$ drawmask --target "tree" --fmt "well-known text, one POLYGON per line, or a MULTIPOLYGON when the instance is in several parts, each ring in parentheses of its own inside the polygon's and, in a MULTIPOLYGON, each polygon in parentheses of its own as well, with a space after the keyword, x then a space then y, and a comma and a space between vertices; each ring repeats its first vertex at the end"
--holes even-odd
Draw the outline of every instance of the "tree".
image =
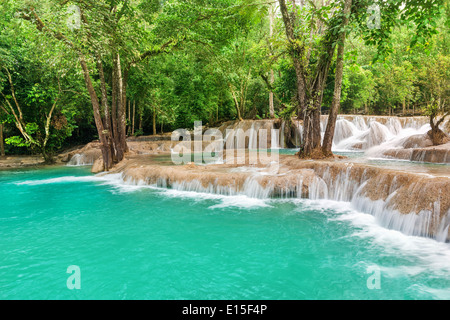
POLYGON ((425 114, 429 116, 429 121, 431 129, 428 133, 428 135, 432 141, 433 145, 440 145, 446 143, 450 141, 450 139, 439 127, 450 114, 450 108, 446 107, 443 111, 437 104, 429 104, 426 109, 425 114))
POLYGON ((346 85, 344 90, 345 98, 342 102, 342 108, 349 110, 352 112, 364 108, 365 114, 369 114, 369 107, 377 99, 377 92, 375 88, 376 83, 373 75, 371 69, 367 67, 363 67, 356 63, 345 66, 346 80, 346 85))
POLYGON ((349 15, 341 13, 352 3, 346 2, 347 7, 340 7, 334 3, 321 4, 312 2, 305 6, 302 1, 298 7, 295 0, 291 0, 291 9, 287 5, 285 0, 279 0, 280 8, 284 23, 288 44, 288 50, 292 59, 296 75, 297 85, 298 116, 303 119, 303 139, 299 153, 300 157, 323 156, 321 146, 320 117, 324 90, 329 70, 339 36, 346 33, 339 32, 349 21, 341 18, 349 15), (330 19, 326 19, 327 15, 331 15, 330 19))
POLYGON ((116 163, 121 161, 128 149, 126 142, 126 102, 129 74, 135 66, 152 57, 175 50, 182 44, 188 42, 204 42, 208 39, 219 37, 232 28, 231 22, 224 24, 223 17, 231 14, 236 15, 236 11, 242 10, 239 6, 229 6, 229 1, 225 0, 216 1, 212 7, 210 1, 202 0, 185 1, 171 0, 163 2, 151 0, 132 1, 126 0, 105 0, 101 1, 87 0, 48 0, 39 2, 39 6, 24 2, 21 12, 22 18, 32 22, 38 30, 60 41, 78 57, 86 87, 90 97, 103 157, 104 169, 108 170, 116 163), (75 8, 72 12, 75 16, 75 27, 64 25, 59 21, 67 21, 67 8, 75 8), (94 75, 100 79, 100 97, 93 79, 94 75), (108 87, 107 69, 110 73, 109 82, 111 91, 108 87), (223 31, 217 34, 217 30, 223 31), (222 18, 219 22, 218 17, 222 18))
POLYGON ((53 153, 72 132, 74 125, 65 115, 66 110, 62 107, 63 93, 61 82, 65 85, 68 74, 65 63, 58 54, 58 48, 52 48, 50 63, 49 56, 42 49, 42 45, 34 41, 35 39, 28 33, 26 28, 13 19, 10 8, 0 7, 1 12, 8 18, 2 20, 1 24, 8 27, 0 30, 0 121, 3 129, 4 124, 14 124, 15 128, 11 130, 9 137, 5 140, 7 144, 18 147, 27 147, 42 154, 47 163, 51 163, 53 159, 53 153))
MULTIPOLYGON (((276 7, 272 4, 271 4, 269 8, 270 29, 269 36, 271 38, 272 38, 274 34, 275 16, 276 7)), ((269 109, 270 117, 273 118, 275 117, 274 102, 274 93, 272 89, 270 89, 269 96, 269 109)), ((270 78, 269 82, 271 86, 272 88, 275 80, 273 67, 271 68, 270 73, 270 78)))
POLYGON ((439 127, 450 114, 450 57, 440 54, 435 57, 430 59, 425 62, 425 68, 421 76, 420 84, 421 84, 425 99, 428 101, 425 114, 430 117, 430 123, 431 129, 429 133, 428 133, 434 145, 438 145, 448 142, 449 138, 445 134, 439 127))
POLYGON ((3 92, 1 92, 7 107, 2 107, 3 111, 8 115, 13 116, 15 125, 19 130, 23 138, 15 136, 6 139, 6 143, 18 146, 33 146, 39 149, 46 163, 52 163, 53 159, 52 154, 49 153, 47 149, 47 145, 51 136, 50 127, 53 119, 53 115, 58 102, 61 89, 59 91, 53 98, 51 93, 39 90, 39 86, 35 86, 29 93, 29 97, 35 102, 41 104, 45 104, 49 99, 53 102, 49 104, 48 111, 44 116, 43 133, 40 129, 40 125, 34 122, 27 122, 24 117, 24 113, 20 104, 16 96, 16 93, 11 75, 9 71, 6 67, 2 67, 6 73, 11 94, 10 96, 6 96, 3 92), (49 94, 51 96, 45 96, 49 94))
MULTIPOLYGON (((303 120, 303 139, 299 155, 304 158, 313 156, 322 157, 324 153, 321 147, 320 118, 324 90, 329 70, 333 59, 336 46, 339 42, 339 37, 345 38, 345 31, 347 23, 352 23, 356 30, 362 33, 367 44, 376 45, 378 50, 377 59, 387 55, 391 50, 389 42, 389 36, 395 26, 402 22, 414 21, 416 28, 416 33, 412 40, 412 45, 423 43, 435 32, 436 26, 435 20, 441 12, 439 5, 442 4, 442 0, 434 0, 425 2, 414 0, 387 0, 376 4, 383 15, 383 22, 379 27, 367 28, 367 19, 371 14, 368 9, 374 2, 367 0, 356 0, 351 3, 351 20, 347 21, 345 11, 350 3, 330 1, 326 3, 319 1, 311 1, 306 4, 302 1, 298 5, 295 0, 291 0, 288 5, 285 0, 279 0, 280 8, 286 32, 288 49, 295 69, 297 84, 297 99, 299 115, 303 120)), ((325 138, 327 151, 331 143, 329 137, 332 133, 333 123, 330 123, 330 130, 325 138)), ((335 94, 339 93, 340 89, 336 87, 335 94)), ((339 99, 336 94, 335 103, 339 99)), ((342 47, 344 51, 344 44, 341 40, 342 47)), ((336 80, 339 86, 339 76, 336 80)))
POLYGON ((333 99, 323 142, 322 151, 324 155, 328 156, 332 155, 332 144, 334 136, 336 121, 340 106, 344 65, 344 56, 346 35, 347 33, 346 27, 348 26, 351 12, 352 0, 345 0, 342 16, 342 21, 341 28, 339 31, 338 44, 334 91, 333 99))
POLYGON ((64 15, 71 1, 64 1, 60 3, 50 3, 41 3, 39 8, 25 2, 21 10, 21 17, 33 23, 37 30, 61 42, 77 56, 82 69, 83 78, 92 103, 94 117, 101 146, 105 171, 110 169, 114 162, 121 161, 127 149, 125 138, 125 110, 123 96, 123 81, 120 54, 114 49, 110 53, 112 57, 112 78, 113 86, 111 115, 109 107, 106 84, 103 67, 102 54, 100 43, 103 42, 115 49, 117 24, 124 14, 124 10, 117 11, 117 3, 107 8, 105 4, 93 6, 89 1, 73 1, 76 5, 73 13, 78 21, 78 26, 56 24, 49 16, 58 18, 65 22, 64 15), (103 122, 101 114, 101 108, 98 96, 91 77, 91 61, 97 65, 101 86, 101 100, 105 117, 103 122), (111 26, 108 34, 103 27, 96 24, 100 21, 111 26), (100 39, 95 39, 92 34, 100 34, 100 39), (80 32, 69 32, 75 30, 80 28, 80 32), (50 25, 43 21, 50 20, 50 25), (48 4, 54 5, 49 9, 48 4))

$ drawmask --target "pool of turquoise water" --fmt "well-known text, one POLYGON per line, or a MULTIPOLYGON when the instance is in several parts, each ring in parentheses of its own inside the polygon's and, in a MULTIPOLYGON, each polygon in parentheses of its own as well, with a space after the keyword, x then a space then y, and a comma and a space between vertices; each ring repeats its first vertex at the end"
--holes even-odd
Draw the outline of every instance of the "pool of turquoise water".
POLYGON ((92 176, 87 168, 58 167, 36 170, 0 171, 0 299, 274 299, 450 299, 450 245, 423 238, 406 236, 398 232, 382 228, 372 216, 354 211, 348 204, 328 201, 253 199, 242 196, 231 197, 126 185, 116 176, 106 177, 92 176), (67 268, 73 265, 79 266, 81 290, 70 290, 67 286, 67 268), (379 290, 369 284, 379 283, 379 290))

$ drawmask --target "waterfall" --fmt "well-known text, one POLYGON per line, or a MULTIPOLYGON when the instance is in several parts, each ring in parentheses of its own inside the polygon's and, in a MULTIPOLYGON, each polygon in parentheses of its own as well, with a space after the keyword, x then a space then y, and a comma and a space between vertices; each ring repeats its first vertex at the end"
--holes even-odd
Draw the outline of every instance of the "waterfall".
POLYGON ((93 165, 96 158, 91 154, 86 154, 82 153, 84 154, 76 154, 73 156, 72 157, 68 163, 67 166, 86 166, 93 165))
POLYGON ((275 130, 272 123, 271 130, 271 139, 270 148, 273 149, 280 149, 281 142, 281 135, 285 134, 284 133, 284 131, 281 131, 282 134, 280 135, 280 130, 275 130))
POLYGON ((386 125, 386 126, 390 131, 393 135, 398 135, 401 131, 403 128, 398 118, 390 117, 387 122, 386 125))
POLYGON ((384 142, 389 138, 393 136, 389 129, 384 125, 378 122, 374 121, 373 120, 370 124, 370 128, 367 134, 366 143, 366 149, 370 148, 374 146, 377 146, 384 142))
MULTIPOLYGON (((303 139, 303 129, 302 122, 297 120, 295 121, 293 121, 294 129, 294 138, 292 142, 296 147, 300 147, 302 139, 303 139)), ((284 133, 284 126, 282 129, 284 133)))
POLYGON ((368 130, 368 126, 367 125, 364 117, 360 116, 355 116, 352 120, 352 122, 356 127, 359 131, 364 131, 368 130))
POLYGON ((249 142, 247 148, 250 150, 256 150, 258 147, 257 143, 258 141, 258 134, 256 130, 255 129, 255 122, 252 122, 250 130, 249 142))
POLYGON ((334 139, 334 144, 338 144, 342 141, 356 135, 358 131, 358 128, 351 122, 345 119, 339 119, 336 121, 336 125, 334 139))
MULTIPOLYGON (((382 226, 391 229, 413 236, 420 236, 433 238, 440 242, 450 241, 449 233, 450 219, 450 209, 441 216, 440 200, 433 201, 430 206, 417 212, 404 213, 400 212, 401 203, 399 203, 398 194, 404 192, 404 187, 395 185, 395 180, 386 185, 377 185, 381 189, 385 188, 388 195, 385 199, 370 199, 369 194, 377 191, 373 189, 373 180, 381 180, 376 177, 372 177, 360 183, 351 178, 352 171, 350 167, 334 177, 330 172, 325 171, 322 177, 317 175, 308 183, 304 185, 302 176, 295 177, 298 183, 279 185, 275 182, 264 183, 257 175, 247 177, 242 185, 237 184, 223 185, 212 182, 205 186, 200 180, 182 181, 172 181, 168 179, 158 179, 155 186, 183 191, 230 196, 244 195, 250 198, 262 199, 277 198, 305 198, 313 200, 329 200, 349 202, 355 210, 373 215, 382 226), (302 192, 307 187, 307 193, 302 192)), ((415 192, 422 192, 418 188, 415 192)), ((419 205, 415 203, 413 207, 419 205)))
MULTIPOLYGON (((407 117, 403 118, 379 116, 354 116, 340 115, 337 119, 332 150, 336 152, 365 152, 371 156, 382 157, 391 157, 394 150, 403 149, 422 148, 430 146, 426 143, 426 137, 418 137, 425 134, 430 130, 429 119, 425 117, 407 117), (390 150, 388 155, 384 154, 387 150, 390 150), (416 146, 413 142, 419 142, 416 146)), ((219 128, 223 134, 225 143, 230 140, 241 141, 244 135, 245 145, 241 148, 258 149, 258 133, 260 129, 266 129, 269 134, 274 126, 274 120, 245 120, 226 123, 219 128), (234 129, 233 134, 226 132, 226 129, 234 129)), ((267 147, 278 148, 286 148, 285 138, 288 130, 293 132, 290 143, 297 147, 301 145, 303 130, 302 121, 293 120, 292 127, 286 126, 286 121, 282 121, 279 135, 272 132, 268 140, 272 142, 267 147)), ((323 138, 328 120, 328 116, 322 116, 320 122, 322 139, 323 138)), ((411 151, 401 153, 402 159, 409 155, 408 159, 413 160, 411 151)), ((448 120, 440 126, 448 134, 448 120)), ((446 156, 442 155, 443 161, 445 162, 446 156)))
POLYGON ((268 167, 240 167, 217 171, 212 170, 190 171, 183 167, 131 167, 123 172, 124 181, 183 191, 230 196, 244 196, 257 199, 274 199, 304 198, 314 200, 329 200, 349 203, 357 211, 373 215, 382 227, 400 231, 408 235, 428 237, 441 241, 450 241, 449 227, 450 223, 450 203, 447 192, 450 188, 450 178, 423 175, 349 163, 335 162, 313 162, 306 161, 293 164, 280 165, 280 171, 268 173, 268 167))

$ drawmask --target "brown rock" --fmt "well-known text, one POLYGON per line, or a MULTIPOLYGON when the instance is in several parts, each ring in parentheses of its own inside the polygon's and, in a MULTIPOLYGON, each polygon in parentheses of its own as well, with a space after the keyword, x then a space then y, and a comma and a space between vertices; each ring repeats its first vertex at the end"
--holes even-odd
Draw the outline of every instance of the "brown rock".
POLYGON ((101 157, 96 160, 95 160, 91 170, 92 173, 96 174, 104 171, 104 165, 103 160, 101 157))

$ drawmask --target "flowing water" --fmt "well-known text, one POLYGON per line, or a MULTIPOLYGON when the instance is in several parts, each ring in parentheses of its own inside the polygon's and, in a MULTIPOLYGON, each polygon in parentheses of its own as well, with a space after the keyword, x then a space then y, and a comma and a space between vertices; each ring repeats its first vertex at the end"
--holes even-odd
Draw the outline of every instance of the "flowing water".
POLYGON ((92 176, 87 168, 67 167, 36 170, 0 171, 0 299, 450 299, 450 244, 420 237, 414 237, 381 227, 375 217, 355 211, 348 203, 323 200, 318 201, 295 199, 256 199, 245 196, 223 196, 124 184, 119 175, 92 176), (66 283, 68 277, 67 268, 72 265, 79 266, 81 273, 81 290, 68 290, 66 283), (379 289, 372 287, 373 282, 379 284, 379 289))

